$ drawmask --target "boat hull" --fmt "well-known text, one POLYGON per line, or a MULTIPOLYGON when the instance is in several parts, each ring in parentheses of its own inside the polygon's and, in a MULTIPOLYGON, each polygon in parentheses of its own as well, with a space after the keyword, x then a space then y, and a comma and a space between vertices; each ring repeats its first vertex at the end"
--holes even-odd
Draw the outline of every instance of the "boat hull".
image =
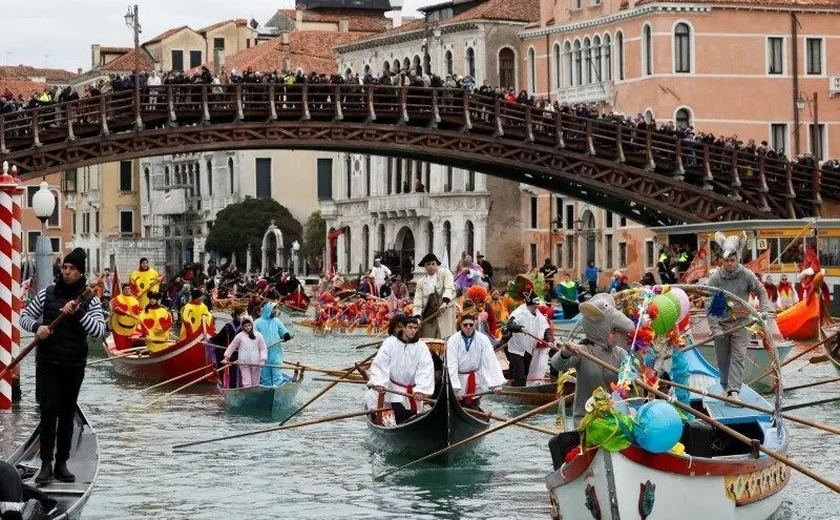
POLYGON ((683 517, 723 520, 766 520, 781 506, 782 496, 781 492, 790 478, 790 468, 768 457, 720 462, 709 459, 682 457, 669 454, 654 455, 632 446, 618 454, 596 450, 580 456, 545 478, 557 519, 573 520, 597 517, 606 520, 615 520, 641 517, 650 520, 670 520, 683 517), (600 517, 593 514, 594 510, 600 510, 600 517))
POLYGON ((270 414, 278 413, 294 407, 296 396, 300 387, 300 382, 290 381, 282 385, 276 386, 256 386, 244 388, 235 388, 231 389, 219 388, 225 400, 227 406, 231 411, 270 414))
MULTIPOLYGON (((773 360, 770 354, 759 344, 752 344, 748 347, 747 354, 747 360, 745 364, 745 374, 744 383, 750 383, 751 387, 760 392, 768 392, 773 390, 774 379, 774 375, 771 373, 754 382, 755 378, 767 373, 773 360)), ((696 348, 706 360, 716 368, 718 368, 714 344, 708 344, 696 348)), ((785 340, 776 342, 779 360, 784 361, 794 346, 793 342, 785 340)))
MULTIPOLYGON (((541 406, 555 400, 561 395, 557 393, 557 383, 547 383, 539 385, 522 387, 512 386, 507 384, 502 386, 502 394, 491 394, 495 399, 513 404, 527 406, 541 406)), ((563 387, 563 395, 568 396, 574 394, 575 384, 573 381, 566 381, 563 387)))
MULTIPOLYGON (((124 376, 152 382, 162 382, 199 369, 211 363, 209 356, 203 343, 203 337, 198 337, 176 343, 166 350, 149 355, 133 355, 125 357, 117 357, 121 351, 115 347, 113 335, 108 335, 105 344, 106 355, 110 358, 115 371, 124 376)), ((214 382, 214 378, 207 378, 207 382, 214 382)))

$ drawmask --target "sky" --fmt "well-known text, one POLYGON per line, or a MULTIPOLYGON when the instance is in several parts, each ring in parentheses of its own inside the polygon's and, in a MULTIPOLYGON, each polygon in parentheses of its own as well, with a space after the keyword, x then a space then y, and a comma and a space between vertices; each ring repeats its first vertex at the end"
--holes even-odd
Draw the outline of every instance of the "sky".
MULTIPOLYGON (((129 4, 112 0, 0 0, 0 65, 29 65, 39 68, 61 68, 74 72, 79 68, 87 71, 91 66, 90 45, 95 44, 106 46, 133 47, 133 34, 123 21, 129 4)), ((138 2, 142 29, 141 43, 171 28, 186 25, 195 29, 228 19, 237 18, 254 19, 263 25, 279 8, 294 8, 294 0, 142 0, 138 2)), ((440 3, 440 0, 405 0, 404 15, 410 15, 420 6, 440 3)))

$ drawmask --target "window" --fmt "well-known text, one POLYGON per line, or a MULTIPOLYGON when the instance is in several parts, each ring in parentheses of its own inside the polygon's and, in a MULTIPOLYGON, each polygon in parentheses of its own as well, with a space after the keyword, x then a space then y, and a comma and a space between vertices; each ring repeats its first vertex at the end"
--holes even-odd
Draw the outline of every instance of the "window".
POLYGON ((617 42, 617 47, 618 71, 617 75, 619 80, 625 80, 625 71, 624 48, 624 40, 623 33, 619 32, 616 36, 617 42))
POLYGON ((120 164, 120 188, 119 188, 121 192, 131 192, 133 188, 132 187, 132 176, 133 170, 132 166, 132 161, 121 161, 120 164))
POLYGON ((447 50, 445 54, 444 65, 445 63, 445 74, 452 75, 453 73, 453 57, 451 51, 447 50))
POLYGON ((53 253, 59 253, 60 251, 60 238, 56 237, 50 237, 50 242, 51 248, 53 253))
POLYGON ((575 253, 574 240, 568 240, 565 242, 566 246, 566 267, 570 269, 574 267, 574 257, 575 253))
POLYGON ((432 222, 428 221, 426 225, 427 230, 426 235, 427 240, 426 243, 426 251, 434 251, 434 226, 432 222))
POLYGON ((344 170, 345 174, 345 198, 349 200, 352 196, 351 188, 352 186, 352 160, 350 155, 346 153, 345 158, 345 166, 344 170))
POLYGON ((555 209, 554 222, 556 230, 562 228, 563 214, 563 201, 561 197, 556 197, 555 204, 555 209))
POLYGON ((207 159, 206 164, 207 175, 208 191, 208 195, 212 197, 213 193, 213 176, 212 174, 213 170, 212 161, 207 159))
POLYGON ((676 128, 680 130, 684 130, 691 126, 691 113, 689 109, 685 108, 681 108, 676 112, 675 121, 676 128))
POLYGON ((516 88, 515 75, 515 58, 514 51, 507 47, 499 50, 498 57, 499 79, 500 87, 507 88, 516 88))
POLYGON ((808 126, 810 147, 812 155, 816 160, 821 161, 825 159, 826 139, 825 128, 825 124, 819 124, 816 128, 816 132, 813 124, 809 124, 808 126))
POLYGON ((582 51, 584 63, 584 80, 582 77, 582 82, 586 84, 592 83, 592 50, 589 38, 585 38, 583 42, 583 46, 582 51))
POLYGON ((170 187, 171 181, 170 170, 168 166, 164 168, 164 186, 168 187, 169 185, 170 187))
POLYGON ((172 50, 171 53, 172 71, 184 71, 184 56, 182 50, 172 50))
POLYGON ((559 243, 555 245, 555 250, 556 254, 555 265, 561 268, 562 268, 563 264, 563 243, 559 243))
POLYGON ((89 213, 87 212, 83 212, 82 215, 82 234, 88 234, 90 231, 90 222, 89 213))
POLYGON ((452 192, 453 178, 454 174, 453 173, 453 166, 447 166, 446 175, 444 186, 444 192, 452 192))
POLYGON ((535 52, 533 48, 528 48, 528 64, 527 62, 528 69, 528 89, 531 94, 534 94, 536 91, 536 63, 535 52))
POLYGON ((474 256, 475 254, 475 229, 473 224, 471 221, 467 221, 465 226, 466 244, 466 248, 467 254, 474 256))
POLYGON ((580 41, 575 40, 574 45, 574 69, 573 84, 578 85, 582 84, 583 73, 582 66, 582 62, 581 45, 580 41))
POLYGON ((466 178, 465 191, 471 192, 475 191, 475 184, 476 174, 474 170, 468 170, 466 178))
POLYGON ((574 222, 574 206, 568 204, 566 207, 565 229, 574 229, 573 220, 574 222))
POLYGON ((601 82, 602 72, 601 74, 602 64, 602 47, 600 37, 596 36, 593 39, 592 47, 591 51, 593 55, 592 69, 592 73, 595 82, 601 82))
POLYGON ((771 145, 774 151, 781 155, 786 153, 787 147, 787 124, 771 124, 771 136, 770 134, 771 145))
POLYGON ((150 173, 149 168, 144 168, 144 181, 147 203, 151 198, 151 188, 150 173))
POLYGON ((190 59, 190 69, 200 66, 202 63, 202 52, 193 50, 189 53, 190 59))
POLYGON ((564 85, 567 86, 573 86, 574 82, 573 67, 573 58, 570 41, 566 41, 564 44, 564 50, 563 54, 564 64, 564 74, 565 72, 564 85))
POLYGON ((611 211, 607 211, 605 217, 606 222, 605 225, 606 228, 612 228, 614 225, 613 213, 611 211))
POLYGON ((272 166, 270 158, 255 158, 256 180, 256 198, 259 199, 271 198, 272 194, 271 185, 272 166))
POLYGON ((234 168, 233 159, 229 157, 228 162, 229 190, 232 195, 235 191, 234 184, 234 168))
POLYGON ((37 249, 37 240, 40 235, 40 231, 28 231, 27 234, 27 250, 34 253, 37 249))
POLYGON ((213 46, 214 50, 221 50, 221 51, 225 50, 225 39, 223 38, 214 38, 213 42, 213 46))
POLYGON ((687 23, 680 23, 675 26, 674 33, 674 55, 675 63, 674 65, 676 73, 691 73, 691 37, 690 28, 687 23))
POLYGON ((619 226, 622 227, 627 227, 627 218, 622 216, 619 220, 619 226))
POLYGON ((371 196, 371 158, 368 154, 365 158, 365 188, 366 196, 371 196))
POLYGON ((124 234, 132 234, 134 231, 134 224, 133 219, 134 215, 132 210, 120 210, 120 232, 124 234))
POLYGON ((70 169, 62 172, 61 179, 61 190, 66 193, 75 193, 77 190, 77 169, 70 169))
POLYGON ((96 233, 100 233, 100 212, 95 210, 94 215, 94 232, 96 233))
POLYGON ((317 194, 318 200, 332 200, 332 171, 333 167, 331 158, 319 158, 317 161, 317 194))
POLYGON ((604 237, 605 251, 605 255, 604 264, 607 269, 613 269, 613 259, 614 255, 613 246, 613 235, 607 233, 604 237))
POLYGON ((476 74, 475 57, 475 52, 473 48, 469 47, 466 52, 466 71, 468 75, 475 79, 476 74))
POLYGON ((72 234, 76 234, 77 232, 77 214, 75 211, 71 211, 71 230, 72 234))
POLYGON ((782 75, 784 72, 784 39, 781 37, 767 37, 767 52, 768 74, 777 75, 782 75))
POLYGON ((822 50, 823 40, 819 38, 806 38, 806 73, 810 75, 819 75, 823 73, 822 58, 822 50))
POLYGON ((561 76, 562 58, 560 46, 559 44, 555 44, 553 48, 553 56, 552 54, 554 68, 553 73, 554 73, 553 80, 553 89, 558 89, 561 85, 561 76))
POLYGON ((652 30, 650 25, 644 25, 642 36, 643 56, 643 69, 642 71, 643 75, 649 75, 653 74, 653 58, 652 35, 652 30))
POLYGON ((395 158, 386 158, 386 193, 387 195, 393 194, 393 182, 394 162, 395 158))
POLYGON ((573 0, 573 9, 577 10, 581 9, 582 4, 582 0, 573 0))
MULTIPOLYGON (((451 256, 452 245, 451 240, 451 225, 449 221, 445 221, 443 225, 443 233, 444 249, 447 255, 451 256)), ((450 258, 445 258, 441 260, 444 262, 449 262, 450 258)))
POLYGON ((529 257, 530 267, 533 268, 537 267, 539 265, 537 262, 537 244, 531 242, 529 249, 529 257))
POLYGON ((529 219, 531 229, 536 229, 538 222, 538 197, 532 195, 530 198, 530 221, 529 219))
POLYGON ((61 203, 59 191, 50 189, 51 192, 55 199, 55 205, 52 213, 47 221, 47 225, 50 227, 59 227, 60 225, 59 214, 61 203))
POLYGON ((627 267, 627 242, 621 242, 618 244, 619 258, 619 268, 622 269, 627 267))
POLYGON ((251 39, 246 39, 246 48, 250 48, 251 46, 251 39))
POLYGON ((654 258, 654 242, 651 240, 646 240, 645 245, 645 269, 652 269, 655 263, 654 258))
POLYGON ((603 49, 604 71, 603 75, 604 81, 608 81, 612 80, 612 51, 611 46, 612 44, 611 39, 609 34, 605 34, 603 42, 603 49))

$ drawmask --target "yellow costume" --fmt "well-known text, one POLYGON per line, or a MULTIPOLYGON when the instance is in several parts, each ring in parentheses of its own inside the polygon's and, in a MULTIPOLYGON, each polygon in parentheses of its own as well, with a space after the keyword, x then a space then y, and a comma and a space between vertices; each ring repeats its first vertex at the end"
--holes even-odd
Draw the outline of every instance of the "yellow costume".
POLYGON ((137 297, 141 309, 145 309, 149 301, 148 294, 151 292, 159 292, 160 276, 156 270, 151 268, 144 270, 137 269, 130 275, 129 282, 132 293, 137 297))
POLYGON ((211 335, 215 335, 214 321, 212 315, 206 305, 199 299, 195 299, 184 305, 181 311, 181 325, 180 340, 190 338, 202 333, 202 324, 206 326, 207 333, 211 335))
POLYGON ((128 296, 121 294, 112 299, 110 303, 112 311, 111 316, 109 321, 111 329, 114 333, 123 336, 131 336, 136 330, 138 322, 138 316, 141 312, 141 308, 137 299, 133 296, 128 296))
POLYGON ((146 345, 150 352, 158 352, 169 347, 170 343, 169 341, 172 323, 172 317, 167 309, 159 305, 150 305, 139 317, 141 331, 144 335, 146 340, 146 345))

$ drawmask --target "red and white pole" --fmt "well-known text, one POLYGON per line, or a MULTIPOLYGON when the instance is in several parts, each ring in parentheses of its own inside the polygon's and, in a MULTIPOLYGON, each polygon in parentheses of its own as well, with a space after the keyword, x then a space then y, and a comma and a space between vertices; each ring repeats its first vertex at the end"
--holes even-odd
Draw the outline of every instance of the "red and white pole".
MULTIPOLYGON (((12 354, 15 359, 19 355, 21 348, 21 338, 20 317, 23 307, 22 280, 22 226, 21 222, 22 214, 21 210, 24 190, 17 179, 17 168, 13 166, 11 172, 13 177, 18 183, 18 190, 12 197, 13 203, 12 226, 12 333, 12 354)), ((13 370, 13 401, 18 402, 21 396, 20 383, 20 364, 13 370)))
MULTIPOLYGON (((21 196, 22 189, 13 169, 10 175, 8 163, 4 161, 0 181, 0 364, 5 367, 9 365, 13 358, 15 339, 19 342, 20 334, 19 327, 20 293, 20 221, 15 225, 14 199, 21 196), (13 265, 16 256, 18 264, 16 285, 13 265), (15 298, 18 302, 18 316, 14 315, 15 298), (17 228, 18 238, 13 237, 17 228)), ((12 405, 12 374, 8 372, 0 382, 0 410, 9 410, 12 405)))

